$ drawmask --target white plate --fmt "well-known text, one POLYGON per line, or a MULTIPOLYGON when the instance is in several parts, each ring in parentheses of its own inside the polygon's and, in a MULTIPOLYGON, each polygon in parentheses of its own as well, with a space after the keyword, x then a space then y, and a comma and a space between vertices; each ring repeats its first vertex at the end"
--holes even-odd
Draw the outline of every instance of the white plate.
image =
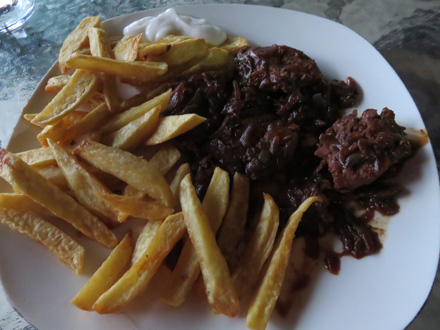
MULTIPOLYGON (((403 329, 415 316, 423 304, 431 288, 436 271, 439 248, 440 221, 438 175, 430 143, 408 162, 399 179, 410 192, 400 199, 401 211, 391 219, 384 247, 380 254, 359 261, 348 257, 342 259, 341 272, 337 277, 324 271, 318 277, 303 309, 283 320, 274 313, 268 329, 403 329)), ((219 315, 211 315, 206 305, 192 301, 177 309, 171 308, 157 302, 151 304, 149 295, 142 295, 120 314, 103 316, 78 310, 70 304, 70 300, 86 281, 90 274, 108 252, 92 242, 81 240, 89 248, 84 276, 77 276, 43 248, 29 239, 0 226, 0 273, 2 282, 12 304, 29 322, 42 329, 245 329, 245 317, 232 319, 219 315)), ((293 11, 265 7, 242 5, 197 5, 178 7, 178 13, 207 19, 230 34, 244 36, 253 43, 260 45, 284 44, 300 49, 316 60, 324 74, 334 79, 344 79, 348 76, 354 77, 362 88, 363 96, 359 109, 388 107, 396 111, 397 121, 402 125, 417 128, 424 128, 419 112, 404 85, 390 66, 370 44, 348 28, 325 19, 293 11)), ((35 137, 36 131, 20 120, 13 134, 8 149, 18 151, 38 146, 35 137)), ((155 15, 162 10, 150 10, 116 18, 103 23, 109 34, 121 34, 123 26, 146 15, 155 15)), ((25 111, 34 112, 48 101, 41 84, 36 90, 25 111)), ((54 67, 47 75, 54 75, 58 69, 54 67)), ((124 228, 118 228, 117 233, 121 238, 124 228)), ((0 190, 6 190, 4 183, 0 190)))

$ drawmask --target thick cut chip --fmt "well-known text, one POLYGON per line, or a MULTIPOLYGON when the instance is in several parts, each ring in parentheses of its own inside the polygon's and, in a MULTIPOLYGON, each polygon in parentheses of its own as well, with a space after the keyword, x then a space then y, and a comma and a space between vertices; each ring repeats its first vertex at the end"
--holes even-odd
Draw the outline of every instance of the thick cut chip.
POLYGON ((152 62, 130 61, 132 62, 120 61, 111 59, 80 54, 74 54, 68 59, 66 63, 68 67, 78 69, 93 70, 103 72, 108 74, 115 75, 142 83, 149 82, 166 73, 168 69, 168 65, 163 62, 152 62))
POLYGON ((114 247, 118 241, 114 234, 96 217, 79 204, 72 198, 66 194, 25 163, 19 158, 3 149, 0 153, 0 175, 13 186, 14 190, 22 193, 28 196, 37 203, 49 209, 52 213, 66 221, 88 237, 102 244, 107 247, 114 247))
POLYGON ((240 48, 245 47, 249 45, 247 40, 243 37, 239 36, 231 36, 233 37, 229 37, 221 46, 220 44, 220 48, 224 49, 230 52, 234 52, 239 50, 240 48))
POLYGON ((113 249, 109 256, 97 270, 86 284, 70 302, 81 309, 91 311, 93 305, 99 297, 111 287, 122 275, 125 271, 129 268, 133 250, 133 241, 131 232, 128 232, 121 242, 113 249))
POLYGON ((54 216, 49 210, 38 204, 28 197, 26 195, 13 193, 0 193, 0 207, 11 209, 22 212, 32 212, 38 216, 45 217, 49 217, 54 216))
POLYGON ((38 217, 32 213, 22 212, 4 207, 0 207, 0 223, 7 225, 12 229, 26 235, 36 241, 46 246, 50 251, 56 255, 58 259, 78 274, 82 273, 84 262, 84 248, 69 236, 59 229, 46 221, 38 217))
POLYGON ((87 112, 79 111, 72 111, 65 116, 60 120, 53 125, 49 125, 45 126, 43 130, 37 135, 37 138, 43 147, 48 147, 47 140, 48 139, 55 141, 59 141, 63 137, 65 132, 67 128, 80 122, 87 114, 87 112))
POLYGON ((237 267, 233 273, 232 278, 240 300, 249 296, 252 290, 257 283, 261 269, 272 251, 279 223, 279 211, 277 206, 271 196, 267 194, 264 194, 264 203, 262 212, 257 226, 250 241, 246 247, 244 252, 237 267))
POLYGON ((62 90, 63 87, 67 84, 70 79, 70 75, 60 75, 53 77, 49 78, 45 87, 45 92, 52 93, 57 93, 62 90))
POLYGON ((164 206, 156 202, 152 202, 141 200, 135 197, 128 196, 124 196, 112 194, 98 194, 98 196, 113 207, 117 209, 124 214, 135 217, 156 221, 163 220, 174 212, 174 209, 169 207, 164 206))
POLYGON ((179 167, 174 175, 174 176, 170 183, 170 188, 174 197, 176 202, 175 209, 176 211, 180 211, 181 209, 179 197, 180 193, 180 184, 184 177, 188 174, 190 174, 190 168, 188 163, 184 163, 179 167))
POLYGON ((146 145, 154 145, 162 143, 172 139, 188 131, 197 126, 207 119, 196 114, 185 114, 183 115, 175 115, 163 117, 160 120, 159 126, 155 132, 148 140, 146 145))
POLYGON ((95 141, 85 140, 75 149, 75 153, 78 154, 89 163, 103 171, 109 173, 139 190, 147 194, 152 198, 157 200, 164 205, 172 207, 173 203, 173 197, 170 189, 163 175, 153 166, 148 162, 126 151, 111 147, 105 146, 95 141))
POLYGON ((111 194, 111 191, 88 171, 76 158, 76 157, 67 150, 61 146, 49 140, 48 141, 49 146, 55 157, 59 167, 62 171, 66 179, 71 190, 74 194, 77 201, 87 209, 109 225, 113 225, 117 223, 118 215, 118 210, 111 204, 99 197, 98 194, 104 195, 111 194))
POLYGON ((165 110, 169 103, 171 95, 171 90, 167 90, 169 91, 163 93, 156 97, 130 109, 116 116, 103 126, 100 132, 103 135, 113 132, 118 130, 150 111, 157 106, 160 110, 159 111, 165 110))
POLYGON ((322 201, 317 197, 308 197, 289 218, 287 223, 277 240, 271 256, 270 262, 256 294, 253 298, 250 305, 247 316, 246 326, 251 329, 265 329, 269 320, 271 314, 278 298, 289 259, 293 239, 300 220, 311 204, 314 202, 322 201))
POLYGON ((88 32, 89 28, 96 27, 100 27, 101 23, 101 19, 97 16, 83 18, 81 22, 70 34, 64 41, 59 54, 59 65, 62 72, 65 73, 68 71, 68 67, 66 65, 66 61, 73 53, 77 52, 88 45, 88 32))
MULTIPOLYGON (((172 306, 177 306, 181 305, 188 295, 192 288, 200 273, 200 268, 197 254, 192 244, 191 240, 187 239, 184 245, 180 256, 171 276, 170 280, 161 299, 172 306)), ((211 181, 204 198, 202 205, 203 210, 208 217, 212 232, 215 234, 220 226, 227 209, 229 198, 229 174, 223 170, 217 167, 214 171, 211 181)))
POLYGON ((185 222, 189 236, 197 254, 205 285, 207 298, 214 311, 233 317, 237 315, 240 309, 239 302, 235 289, 232 282, 227 264, 216 243, 216 239, 208 219, 203 209, 192 184, 190 175, 188 175, 181 181, 180 196, 180 201, 185 222))
POLYGON ((112 135, 113 139, 112 146, 118 148, 129 151, 133 150, 137 147, 143 143, 151 136, 158 126, 159 121, 160 107, 155 107, 146 113, 142 116, 136 119, 123 127, 117 131, 112 135))
POLYGON ((41 166, 56 165, 56 161, 50 149, 46 148, 39 148, 37 149, 33 149, 18 153, 16 155, 29 165, 36 166, 41 166))
POLYGON ((140 42, 142 38, 142 34, 138 34, 137 36, 126 36, 119 40, 115 47, 113 48, 114 56, 116 60, 127 61, 135 61, 138 56, 138 51, 140 42))
POLYGON ((239 173, 234 173, 230 202, 228 208, 228 209, 217 237, 217 242, 231 269, 232 269, 237 260, 237 248, 239 241, 241 241, 244 236, 249 200, 249 195, 250 183, 247 177, 239 173))
POLYGON ((151 279, 157 271, 165 258, 169 253, 177 242, 181 239, 185 232, 185 226, 182 214, 178 213, 169 216, 161 225, 158 230, 141 259, 135 264, 107 291, 99 298, 93 306, 93 309, 99 313, 112 313, 118 311, 145 289, 151 279))
MULTIPOLYGON (((93 56, 103 57, 108 58, 112 58, 112 51, 110 46, 110 42, 106 32, 102 29, 96 28, 90 28, 88 32, 91 54, 93 56)), ((120 101, 117 91, 117 87, 116 80, 115 76, 109 75, 110 74, 101 73, 100 76, 103 86, 103 92, 105 100, 109 110, 113 112, 118 110, 120 101)))
POLYGON ((143 258, 147 250, 153 239, 156 235, 162 223, 158 221, 148 221, 145 225, 138 237, 136 243, 131 262, 131 266, 132 265, 136 264, 139 260, 143 258))
POLYGON ((85 70, 76 70, 68 82, 63 88, 51 101, 32 121, 33 124, 40 125, 52 124, 60 120, 60 119, 86 102, 97 88, 98 84, 98 79, 95 73, 85 70))
POLYGON ((226 67, 232 63, 231 60, 230 54, 227 50, 220 48, 214 47, 209 49, 207 56, 202 59, 181 73, 182 76, 186 76, 212 70, 219 70, 226 67))
POLYGON ((38 167, 34 167, 32 168, 47 180, 55 185, 60 189, 63 191, 67 191, 69 188, 68 182, 66 180, 63 173, 59 167, 55 165, 50 165, 52 166, 38 167))
POLYGON ((106 103, 101 103, 101 104, 85 115, 82 119, 65 129, 63 136, 59 140, 60 145, 69 145, 77 139, 89 133, 89 134, 95 132, 107 119, 111 117, 111 114, 106 103))
POLYGON ((169 66, 173 66, 182 64, 187 62, 197 57, 204 56, 208 54, 208 46, 203 39, 190 38, 190 39, 181 40, 181 41, 168 44, 161 53, 153 54, 148 51, 151 47, 147 47, 143 49, 141 53, 145 60, 149 61, 158 62, 166 62, 169 66))

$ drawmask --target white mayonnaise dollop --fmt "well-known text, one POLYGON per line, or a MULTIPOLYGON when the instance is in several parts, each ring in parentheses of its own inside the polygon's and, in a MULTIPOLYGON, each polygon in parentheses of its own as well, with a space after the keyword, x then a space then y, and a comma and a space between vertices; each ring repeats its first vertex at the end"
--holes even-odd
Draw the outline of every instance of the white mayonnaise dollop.
POLYGON ((216 45, 219 45, 225 41, 227 37, 225 32, 221 30, 221 29, 210 24, 204 19, 200 19, 178 15, 174 8, 170 8, 156 17, 148 16, 132 23, 124 28, 123 33, 126 36, 134 36, 143 33, 143 38, 150 41, 156 41, 164 38, 169 35, 180 35, 189 36, 195 38, 202 38, 216 45))

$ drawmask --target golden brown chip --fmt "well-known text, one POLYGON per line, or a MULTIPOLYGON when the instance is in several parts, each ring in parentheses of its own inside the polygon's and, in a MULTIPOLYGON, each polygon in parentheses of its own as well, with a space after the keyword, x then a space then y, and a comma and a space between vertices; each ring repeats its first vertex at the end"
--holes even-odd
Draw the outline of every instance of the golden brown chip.
POLYGON ((66 64, 67 59, 74 53, 88 46, 88 32, 89 28, 94 27, 100 27, 101 23, 101 19, 97 16, 84 18, 80 23, 70 34, 64 41, 59 54, 59 65, 62 72, 65 73, 68 71, 66 64))
POLYGON ((62 90, 63 87, 67 84, 70 79, 70 75, 60 75, 58 76, 52 77, 48 80, 46 85, 45 88, 45 92, 52 93, 57 93, 62 90))
POLYGON ((7 225, 12 229, 26 235, 36 241, 46 246, 50 251, 56 255, 58 259, 78 274, 82 273, 84 262, 84 248, 69 236, 59 229, 46 221, 38 217, 32 213, 23 212, 5 207, 0 207, 0 223, 7 225))
POLYGON ((135 61, 138 56, 138 51, 140 42, 142 38, 142 34, 138 34, 137 36, 126 36, 119 40, 115 47, 113 49, 116 60, 129 61, 135 61))

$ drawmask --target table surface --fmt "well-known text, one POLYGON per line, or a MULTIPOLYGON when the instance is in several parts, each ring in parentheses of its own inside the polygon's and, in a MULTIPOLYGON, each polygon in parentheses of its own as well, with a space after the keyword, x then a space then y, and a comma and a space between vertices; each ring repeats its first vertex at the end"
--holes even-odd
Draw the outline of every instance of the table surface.
MULTIPOLYGON (((111 18, 119 15, 152 8, 185 4, 216 3, 214 2, 257 4, 290 9, 325 17, 343 24, 360 34, 378 49, 399 75, 414 99, 422 115, 432 143, 437 162, 440 165, 440 99, 438 95, 440 88, 440 2, 436 0, 372 0, 368 1, 356 0, 283 0, 243 1, 226 0, 218 1, 171 1, 167 0, 133 1, 115 1, 47 0, 37 2, 33 15, 20 30, 7 34, 0 34, 0 103, 12 105, 8 109, 0 108, 1 115, 13 115, 19 113, 40 80, 57 58, 58 52, 65 37, 85 16, 98 15, 103 19, 111 18)), ((426 304, 417 317, 409 326, 408 330, 431 329, 440 329, 440 314, 437 310, 440 306, 440 275, 438 271, 434 285, 426 304)), ((0 283, 0 328, 5 330, 34 329, 10 306, 0 283)))

